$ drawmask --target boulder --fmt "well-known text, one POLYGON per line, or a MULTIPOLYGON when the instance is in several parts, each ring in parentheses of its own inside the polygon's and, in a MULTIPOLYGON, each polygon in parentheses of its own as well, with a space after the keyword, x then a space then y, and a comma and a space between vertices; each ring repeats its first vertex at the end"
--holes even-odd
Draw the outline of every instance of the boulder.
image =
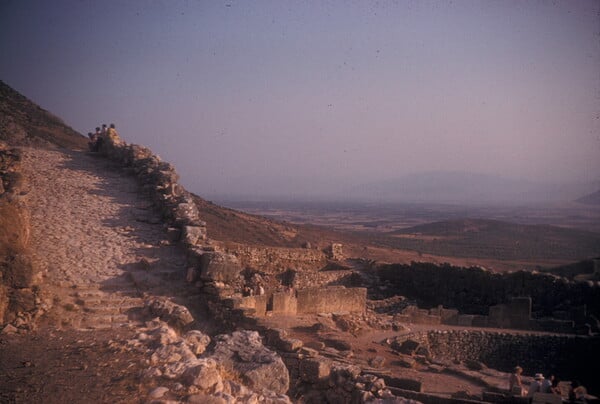
POLYGON ((153 366, 154 365, 183 362, 197 359, 193 352, 189 349, 187 345, 183 344, 174 344, 172 345, 167 345, 159 348, 151 355, 150 362, 153 366))
POLYGON ((158 387, 152 390, 149 394, 149 398, 154 399, 158 399, 163 397, 169 390, 169 388, 162 386, 164 387, 158 387))
POLYGON ((215 392, 215 390, 219 390, 219 384, 222 391, 222 380, 218 370, 216 361, 212 359, 204 359, 197 365, 186 370, 183 374, 182 379, 183 383, 189 386, 195 386, 205 392, 215 392))
POLYGON ((370 366, 371 366, 374 368, 381 368, 384 366, 385 362, 385 358, 381 356, 377 356, 375 357, 370 359, 369 362, 370 366))
POLYGON ((262 343, 260 336, 256 331, 237 331, 230 335, 220 335, 215 338, 216 344, 212 358, 227 369, 232 372, 249 387, 255 391, 268 390, 278 394, 284 394, 289 388, 289 376, 288 371, 281 358, 274 352, 266 348, 262 343))
POLYGON ((183 337, 184 341, 195 355, 200 355, 205 352, 207 346, 210 344, 211 340, 209 336, 205 334, 198 330, 189 330, 183 337))
POLYGON ((227 404, 231 402, 225 399, 225 398, 214 396, 202 394, 195 394, 189 396, 186 402, 190 404, 227 404))
POLYGON ((293 338, 285 338, 280 340, 279 344, 277 346, 278 349, 285 352, 294 352, 298 350, 303 347, 303 343, 301 340, 293 338))
POLYGON ((146 305, 149 309, 152 315, 157 316, 162 320, 175 327, 183 328, 194 322, 194 319, 188 309, 184 306, 176 304, 165 298, 158 297, 150 299, 146 302, 146 305))

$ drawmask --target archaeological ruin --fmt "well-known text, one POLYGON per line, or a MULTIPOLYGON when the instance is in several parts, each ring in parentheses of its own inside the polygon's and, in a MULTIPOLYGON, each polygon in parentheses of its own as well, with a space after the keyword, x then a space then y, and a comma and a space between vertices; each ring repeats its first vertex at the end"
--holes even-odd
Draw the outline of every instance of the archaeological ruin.
MULTIPOLYGON (((186 309, 165 299, 148 299, 146 308, 155 318, 128 343, 135 349, 153 351, 145 377, 173 381, 188 387, 199 398, 222 392, 224 365, 249 388, 260 392, 267 402, 335 403, 400 402, 415 400, 426 403, 523 402, 507 393, 507 375, 516 364, 527 369, 529 376, 539 371, 558 373, 566 380, 580 379, 593 395, 600 393, 595 375, 600 374, 600 323, 600 291, 598 281, 577 281, 553 275, 523 271, 501 274, 482 269, 418 263, 408 265, 375 263, 344 255, 344 246, 338 243, 320 247, 294 248, 253 246, 214 241, 189 192, 179 184, 175 169, 143 146, 128 144, 117 138, 106 138, 98 153, 119 165, 124 172, 135 176, 161 216, 168 243, 178 243, 185 251, 185 265, 180 277, 196 288, 212 318, 227 334, 212 339, 200 331, 189 329, 195 322, 186 309), (431 389, 441 376, 463 381, 478 392, 456 390, 447 395, 431 389)), ((145 284, 168 282, 142 264, 128 275, 141 290, 145 284)), ((239 386, 238 397, 252 397, 250 392, 239 386)), ((6 311, 9 303, 0 301, 0 309, 6 311)), ((33 304, 20 310, 35 312, 33 304)), ((5 316, 10 322, 17 314, 5 316)), ((19 289, 32 289, 29 284, 19 289)))

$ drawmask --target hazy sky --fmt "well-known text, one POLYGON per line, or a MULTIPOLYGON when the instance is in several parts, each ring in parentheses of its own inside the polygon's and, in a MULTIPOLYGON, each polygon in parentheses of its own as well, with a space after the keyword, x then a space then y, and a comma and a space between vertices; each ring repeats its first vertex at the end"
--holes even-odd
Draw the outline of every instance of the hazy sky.
POLYGON ((177 167, 186 186, 203 196, 223 193, 303 191, 333 183, 356 184, 425 171, 465 171, 540 181, 600 180, 600 1, 338 1, 132 1, 0 0, 0 78, 84 134, 99 124, 114 122, 125 141, 146 145, 177 167))

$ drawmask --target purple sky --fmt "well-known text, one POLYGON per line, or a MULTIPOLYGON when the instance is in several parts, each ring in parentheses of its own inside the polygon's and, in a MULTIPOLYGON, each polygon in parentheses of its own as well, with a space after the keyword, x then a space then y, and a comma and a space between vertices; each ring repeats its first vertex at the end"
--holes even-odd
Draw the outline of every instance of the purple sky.
POLYGON ((547 182, 600 180, 600 1, 413 1, 381 2, 187 1, 132 1, 0 0, 0 78, 84 134, 99 124, 114 122, 125 141, 147 145, 178 168, 185 185, 200 195, 251 192, 277 193, 319 191, 334 184, 351 185, 427 171, 464 171, 547 182))

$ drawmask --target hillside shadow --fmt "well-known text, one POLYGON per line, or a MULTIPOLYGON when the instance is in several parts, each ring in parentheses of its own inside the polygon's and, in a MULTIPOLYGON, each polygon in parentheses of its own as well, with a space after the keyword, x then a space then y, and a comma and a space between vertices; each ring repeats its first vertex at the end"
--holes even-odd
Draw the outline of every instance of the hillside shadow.
MULTIPOLYGON (((99 290, 117 293, 122 296, 137 297, 155 296, 167 298, 178 304, 184 305, 189 309, 197 323, 206 323, 208 318, 206 304, 199 297, 198 289, 185 281, 186 269, 186 256, 185 249, 177 243, 169 241, 169 235, 156 206, 143 189, 135 176, 125 171, 118 165, 103 157, 89 153, 64 151, 70 158, 59 168, 92 174, 98 177, 95 189, 89 190, 89 193, 103 199, 111 205, 110 212, 101 222, 103 226, 113 229, 119 236, 127 238, 134 247, 127 247, 129 255, 122 258, 123 262, 116 267, 124 272, 105 280, 99 286, 99 290)), ((143 313, 136 308, 126 312, 131 320, 139 320, 143 313)), ((94 239, 86 240, 92 244, 94 239)))

